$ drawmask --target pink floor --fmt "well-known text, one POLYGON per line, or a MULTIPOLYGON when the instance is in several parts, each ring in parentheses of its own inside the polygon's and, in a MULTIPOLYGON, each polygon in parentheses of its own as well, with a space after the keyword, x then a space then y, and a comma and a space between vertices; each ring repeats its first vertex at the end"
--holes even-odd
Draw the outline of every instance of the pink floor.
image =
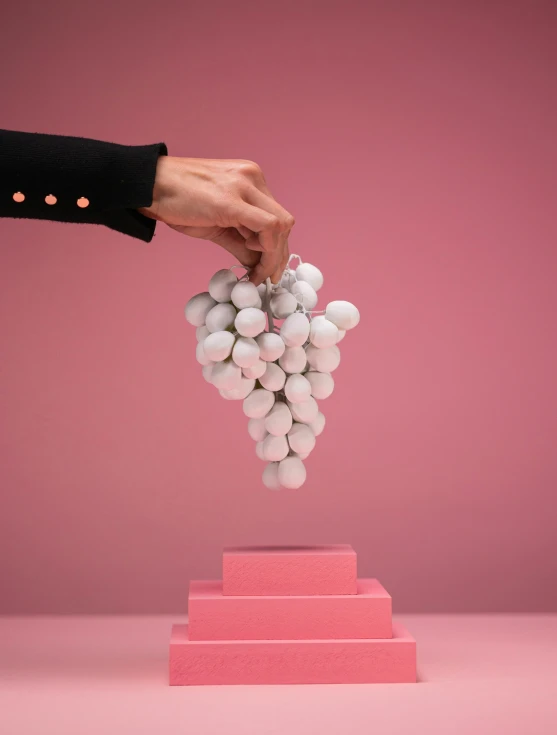
POLYGON ((170 688, 167 683, 169 634, 172 624, 185 619, 175 615, 162 617, 68 618, 0 618, 0 732, 4 735, 50 734, 63 735, 162 735, 179 733, 201 735, 378 735, 426 733, 430 735, 543 735, 557 732, 557 616, 396 616, 413 633, 418 643, 419 684, 246 687, 170 688))

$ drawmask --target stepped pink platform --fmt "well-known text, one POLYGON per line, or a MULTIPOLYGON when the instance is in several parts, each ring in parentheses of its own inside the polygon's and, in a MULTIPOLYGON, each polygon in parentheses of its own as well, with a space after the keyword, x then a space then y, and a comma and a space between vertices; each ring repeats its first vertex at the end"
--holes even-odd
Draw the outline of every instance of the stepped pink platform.
POLYGON ((325 546, 319 547, 228 549, 223 554, 223 581, 191 581, 189 596, 189 625, 174 625, 170 645, 170 684, 186 686, 240 684, 408 683, 416 681, 416 642, 402 626, 391 622, 391 597, 376 579, 357 579, 355 552, 348 546, 325 546))

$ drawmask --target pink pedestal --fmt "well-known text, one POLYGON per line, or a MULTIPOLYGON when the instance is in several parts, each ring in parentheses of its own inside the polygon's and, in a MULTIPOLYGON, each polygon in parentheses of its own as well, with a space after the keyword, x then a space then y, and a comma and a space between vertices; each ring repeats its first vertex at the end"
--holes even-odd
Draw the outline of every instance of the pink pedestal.
POLYGON ((189 639, 193 641, 210 640, 276 640, 390 638, 392 633, 391 616, 391 597, 376 579, 358 580, 356 595, 261 596, 224 596, 222 583, 217 581, 194 581, 190 583, 189 604, 189 639))
POLYGON ((318 547, 269 547, 225 549, 223 556, 223 594, 235 596, 296 595, 354 595, 357 591, 357 561, 355 551, 348 545, 331 545, 318 547))
POLYGON ((391 597, 376 579, 356 579, 356 554, 350 546, 324 546, 320 547, 278 547, 225 550, 223 558, 223 582, 191 582, 189 600, 189 625, 174 625, 170 646, 170 685, 346 683, 416 682, 416 643, 404 628, 391 622, 391 597))
POLYGON ((416 681, 416 643, 402 626, 394 625, 391 639, 275 641, 191 641, 188 637, 188 626, 177 625, 173 628, 170 649, 170 681, 171 685, 298 684, 355 683, 407 683, 416 681))

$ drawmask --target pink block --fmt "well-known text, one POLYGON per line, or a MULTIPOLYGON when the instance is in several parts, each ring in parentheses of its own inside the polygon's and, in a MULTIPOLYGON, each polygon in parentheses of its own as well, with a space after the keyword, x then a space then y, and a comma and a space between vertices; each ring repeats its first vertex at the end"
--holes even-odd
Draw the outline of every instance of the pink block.
POLYGON ((225 549, 223 556, 223 594, 229 596, 246 596, 335 595, 354 595, 357 591, 357 565, 356 554, 350 545, 330 545, 309 547, 254 547, 225 549))
POLYGON ((170 647, 170 686, 284 684, 369 683, 400 683, 416 681, 416 642, 401 625, 394 624, 393 637, 389 639, 274 641, 189 641, 187 624, 173 626, 170 647))
POLYGON ((221 581, 194 581, 190 582, 189 605, 189 639, 193 641, 208 640, 276 640, 390 638, 392 634, 391 612, 392 608, 391 597, 376 579, 358 580, 357 595, 259 596, 223 596, 221 581))

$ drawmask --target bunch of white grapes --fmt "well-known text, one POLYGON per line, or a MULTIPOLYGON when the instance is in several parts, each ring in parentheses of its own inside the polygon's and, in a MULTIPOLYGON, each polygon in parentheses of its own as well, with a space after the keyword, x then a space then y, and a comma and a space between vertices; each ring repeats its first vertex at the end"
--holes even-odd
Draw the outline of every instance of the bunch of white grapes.
POLYGON ((197 343, 196 356, 206 380, 217 388, 224 399, 242 400, 244 413, 249 418, 248 431, 255 442, 257 456, 267 464, 263 472, 263 482, 269 489, 299 489, 307 479, 304 461, 312 451, 326 424, 317 402, 328 398, 334 390, 333 373, 340 364, 339 342, 360 320, 358 309, 347 301, 332 301, 323 312, 316 312, 319 290, 323 284, 323 275, 317 267, 301 261, 298 256, 290 256, 300 263, 294 270, 287 266, 279 285, 271 285, 270 281, 257 287, 243 277, 239 279, 232 268, 220 270, 210 279, 208 290, 193 297, 185 307, 185 317, 196 329, 197 343))

